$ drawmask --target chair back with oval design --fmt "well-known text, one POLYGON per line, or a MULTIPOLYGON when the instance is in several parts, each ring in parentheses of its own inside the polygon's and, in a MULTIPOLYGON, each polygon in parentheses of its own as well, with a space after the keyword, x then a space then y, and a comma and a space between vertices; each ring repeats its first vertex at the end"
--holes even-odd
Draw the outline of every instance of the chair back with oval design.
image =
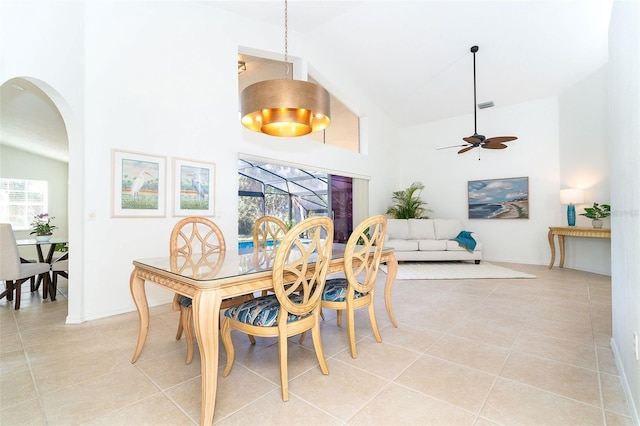
POLYGON ((253 227, 253 247, 254 265, 261 265, 264 267, 271 267, 276 249, 284 237, 287 232, 287 227, 284 222, 277 218, 272 216, 263 216, 256 221, 253 227))

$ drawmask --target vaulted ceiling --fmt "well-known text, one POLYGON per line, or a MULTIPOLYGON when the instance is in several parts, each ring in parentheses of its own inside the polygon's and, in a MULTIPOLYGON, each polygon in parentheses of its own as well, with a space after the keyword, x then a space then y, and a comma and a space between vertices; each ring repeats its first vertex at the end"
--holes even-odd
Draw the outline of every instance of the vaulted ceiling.
MULTIPOLYGON (((514 0, 492 1, 476 0, 458 1, 404 0, 328 1, 288 0, 289 44, 294 37, 302 37, 326 56, 339 61, 357 79, 357 83, 372 101, 389 115, 398 126, 413 125, 473 113, 473 60, 470 47, 478 44, 477 62, 478 102, 493 101, 496 107, 557 95, 607 63, 607 36, 612 0, 514 0)), ((219 1, 207 3, 248 18, 284 27, 284 1, 219 1)), ((322 73, 322 63, 313 63, 312 67, 322 73)))
MULTIPOLYGON (((312 45, 323 56, 339 62, 352 74, 363 93, 399 126, 413 125, 473 113, 473 78, 471 46, 478 45, 477 63, 478 103, 492 101, 498 107, 556 95, 605 65, 607 61, 607 32, 612 0, 516 0, 488 1, 375 0, 357 1, 289 0, 289 38, 302 37, 305 45, 312 45)), ((23 90, 4 82, 0 98, 2 102, 2 143, 25 148, 27 138, 52 146, 41 151, 60 150, 60 139, 67 136, 54 124, 47 121, 60 118, 38 91, 30 92, 31 86, 18 84, 23 90), (33 115, 37 126, 25 126, 25 111, 33 115)), ((284 27, 284 1, 237 1, 204 1, 206 5, 277 26, 284 27)), ((312 65, 322 75, 322 63, 312 65)))

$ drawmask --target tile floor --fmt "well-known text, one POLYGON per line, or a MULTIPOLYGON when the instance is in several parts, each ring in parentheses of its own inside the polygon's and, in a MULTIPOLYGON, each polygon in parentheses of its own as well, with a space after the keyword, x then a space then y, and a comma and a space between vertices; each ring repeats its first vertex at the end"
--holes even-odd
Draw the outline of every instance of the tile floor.
MULTIPOLYGON (((357 313, 358 359, 350 358, 345 330, 336 326, 334 313, 325 310, 327 319, 322 325, 322 338, 331 375, 321 375, 309 338, 300 346, 294 338, 289 345, 290 401, 280 401, 276 339, 260 339, 253 348, 245 336, 235 332, 236 362, 228 378, 219 377, 214 423, 222 425, 245 424, 394 425, 632 425, 610 346, 611 324, 610 277, 585 272, 529 265, 501 264, 536 275, 536 279, 396 281, 392 300, 400 328, 393 328, 386 314, 381 291, 384 275, 379 280, 377 312, 383 343, 374 342, 365 310, 357 313)), ((0 425, 80 425, 198 424, 200 419, 200 364, 197 349, 192 365, 184 365, 185 343, 174 339, 178 315, 167 305, 152 308, 149 338, 140 358, 134 366, 129 362, 137 339, 137 313, 130 313, 76 325, 65 325, 67 288, 63 279, 57 302, 42 301, 26 287, 21 309, 15 312, 5 298, 0 303, 0 407, 0 425)), ((222 348, 220 366, 227 361, 222 348)))

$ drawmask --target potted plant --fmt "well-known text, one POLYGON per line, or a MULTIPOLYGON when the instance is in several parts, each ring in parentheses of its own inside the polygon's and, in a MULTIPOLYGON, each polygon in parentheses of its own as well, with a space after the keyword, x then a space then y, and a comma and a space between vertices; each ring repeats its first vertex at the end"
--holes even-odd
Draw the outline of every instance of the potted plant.
POLYGON ((610 205, 606 204, 599 204, 594 201, 593 207, 588 207, 584 208, 585 211, 586 212, 579 214, 593 220, 592 221, 592 226, 595 228, 602 228, 603 224, 602 219, 607 217, 611 215, 610 209, 610 205))
POLYGON ((34 220, 31 224, 32 228, 32 232, 29 234, 36 234, 36 241, 47 241, 49 240, 53 230, 58 228, 56 226, 51 224, 51 222, 55 217, 49 216, 48 213, 43 213, 34 216, 34 220))
POLYGON ((413 182, 407 189, 400 191, 396 191, 392 193, 392 199, 394 204, 387 209, 387 214, 396 219, 423 218, 429 218, 426 214, 428 210, 423 207, 427 204, 420 199, 419 194, 422 189, 424 189, 424 185, 420 182, 413 182), (417 191, 419 195, 414 195, 417 191))

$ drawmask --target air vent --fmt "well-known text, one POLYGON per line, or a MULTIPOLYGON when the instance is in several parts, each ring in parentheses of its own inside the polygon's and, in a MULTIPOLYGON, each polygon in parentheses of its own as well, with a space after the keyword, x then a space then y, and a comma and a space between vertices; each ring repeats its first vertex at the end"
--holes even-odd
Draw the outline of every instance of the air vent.
POLYGON ((489 108, 494 106, 494 105, 493 101, 487 101, 489 102, 480 103, 478 104, 478 108, 481 109, 489 108))

